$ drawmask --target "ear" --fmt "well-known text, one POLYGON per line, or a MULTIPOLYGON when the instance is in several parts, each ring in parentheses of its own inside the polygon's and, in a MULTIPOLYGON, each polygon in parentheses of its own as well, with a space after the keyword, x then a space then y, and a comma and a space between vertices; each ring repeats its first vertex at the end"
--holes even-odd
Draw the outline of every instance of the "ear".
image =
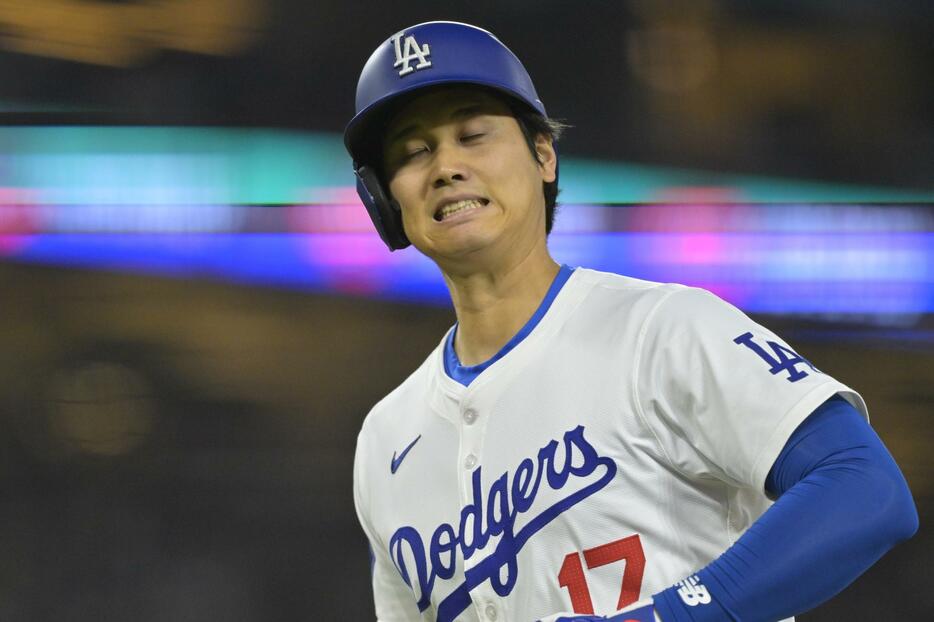
POLYGON ((545 134, 540 134, 536 137, 535 144, 535 148, 537 157, 542 174, 544 182, 549 183, 556 181, 557 157, 552 138, 545 134))

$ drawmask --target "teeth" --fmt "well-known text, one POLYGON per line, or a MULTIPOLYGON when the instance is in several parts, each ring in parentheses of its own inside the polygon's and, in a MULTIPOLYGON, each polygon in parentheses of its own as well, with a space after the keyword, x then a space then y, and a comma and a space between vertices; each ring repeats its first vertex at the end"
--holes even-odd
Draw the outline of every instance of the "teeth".
POLYGON ((458 212, 468 209, 478 208, 483 206, 483 202, 477 199, 469 199, 460 201, 446 205, 439 212, 439 220, 443 220, 448 217, 458 212))

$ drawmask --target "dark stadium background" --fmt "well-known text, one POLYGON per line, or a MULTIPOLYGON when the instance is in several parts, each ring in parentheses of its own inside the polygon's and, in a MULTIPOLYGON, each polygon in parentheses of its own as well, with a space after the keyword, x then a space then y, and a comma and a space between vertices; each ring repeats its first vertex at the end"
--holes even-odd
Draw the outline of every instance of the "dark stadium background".
MULTIPOLYGON (((18 260, 15 254, 0 265, 0 621, 360 620, 373 618, 367 550, 351 506, 351 464, 356 432, 369 407, 416 368, 454 318, 446 307, 208 278, 18 260)), ((707 172, 754 175, 924 193, 934 192, 934 6, 928 1, 643 1, 355 2, 284 0, 205 0, 155 2, 29 0, 0 3, 0 192, 17 146, 4 141, 2 129, 70 126, 272 128, 297 136, 340 132, 351 115, 357 74, 373 47, 399 28, 430 19, 456 19, 490 28, 524 60, 551 115, 573 124, 560 149, 567 156, 707 172)), ((922 529, 835 598, 799 620, 930 620, 934 614, 934 598, 928 584, 934 559, 934 457, 934 325, 930 312, 886 326, 885 318, 770 316, 759 318, 805 353, 816 366, 864 393, 875 427, 902 466, 918 502, 922 529)), ((20 206, 0 193, 0 211, 20 206)))

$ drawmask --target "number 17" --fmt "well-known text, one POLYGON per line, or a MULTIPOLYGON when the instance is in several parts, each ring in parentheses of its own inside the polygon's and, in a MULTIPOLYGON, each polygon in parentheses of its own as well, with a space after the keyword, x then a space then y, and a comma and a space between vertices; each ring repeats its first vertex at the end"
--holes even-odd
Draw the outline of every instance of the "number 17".
MULTIPOLYGON (((622 584, 617 606, 617 611, 637 601, 639 597, 645 564, 645 558, 639 535, 635 535, 582 551, 588 569, 592 569, 622 560, 626 562, 622 580, 622 584)), ((559 585, 568 589, 574 612, 584 614, 594 614, 594 609, 579 553, 574 551, 566 556, 558 575, 559 585)))

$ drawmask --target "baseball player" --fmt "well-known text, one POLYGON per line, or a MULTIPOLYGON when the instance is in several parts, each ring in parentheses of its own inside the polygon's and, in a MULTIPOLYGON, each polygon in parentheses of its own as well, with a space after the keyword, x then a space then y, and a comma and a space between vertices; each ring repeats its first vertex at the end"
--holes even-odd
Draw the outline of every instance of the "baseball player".
POLYGON ((917 514, 903 475, 867 422, 867 408, 858 393, 817 369, 783 340, 710 292, 680 285, 656 283, 555 263, 547 248, 557 196, 559 124, 551 122, 522 63, 490 32, 462 23, 430 21, 395 33, 374 51, 359 77, 355 115, 344 132, 362 199, 380 235, 391 250, 411 245, 437 263, 449 288, 458 320, 417 370, 371 410, 359 434, 354 467, 354 503, 371 548, 372 586, 379 621, 689 620, 780 620, 811 608, 836 594, 893 546, 917 530, 917 514))

